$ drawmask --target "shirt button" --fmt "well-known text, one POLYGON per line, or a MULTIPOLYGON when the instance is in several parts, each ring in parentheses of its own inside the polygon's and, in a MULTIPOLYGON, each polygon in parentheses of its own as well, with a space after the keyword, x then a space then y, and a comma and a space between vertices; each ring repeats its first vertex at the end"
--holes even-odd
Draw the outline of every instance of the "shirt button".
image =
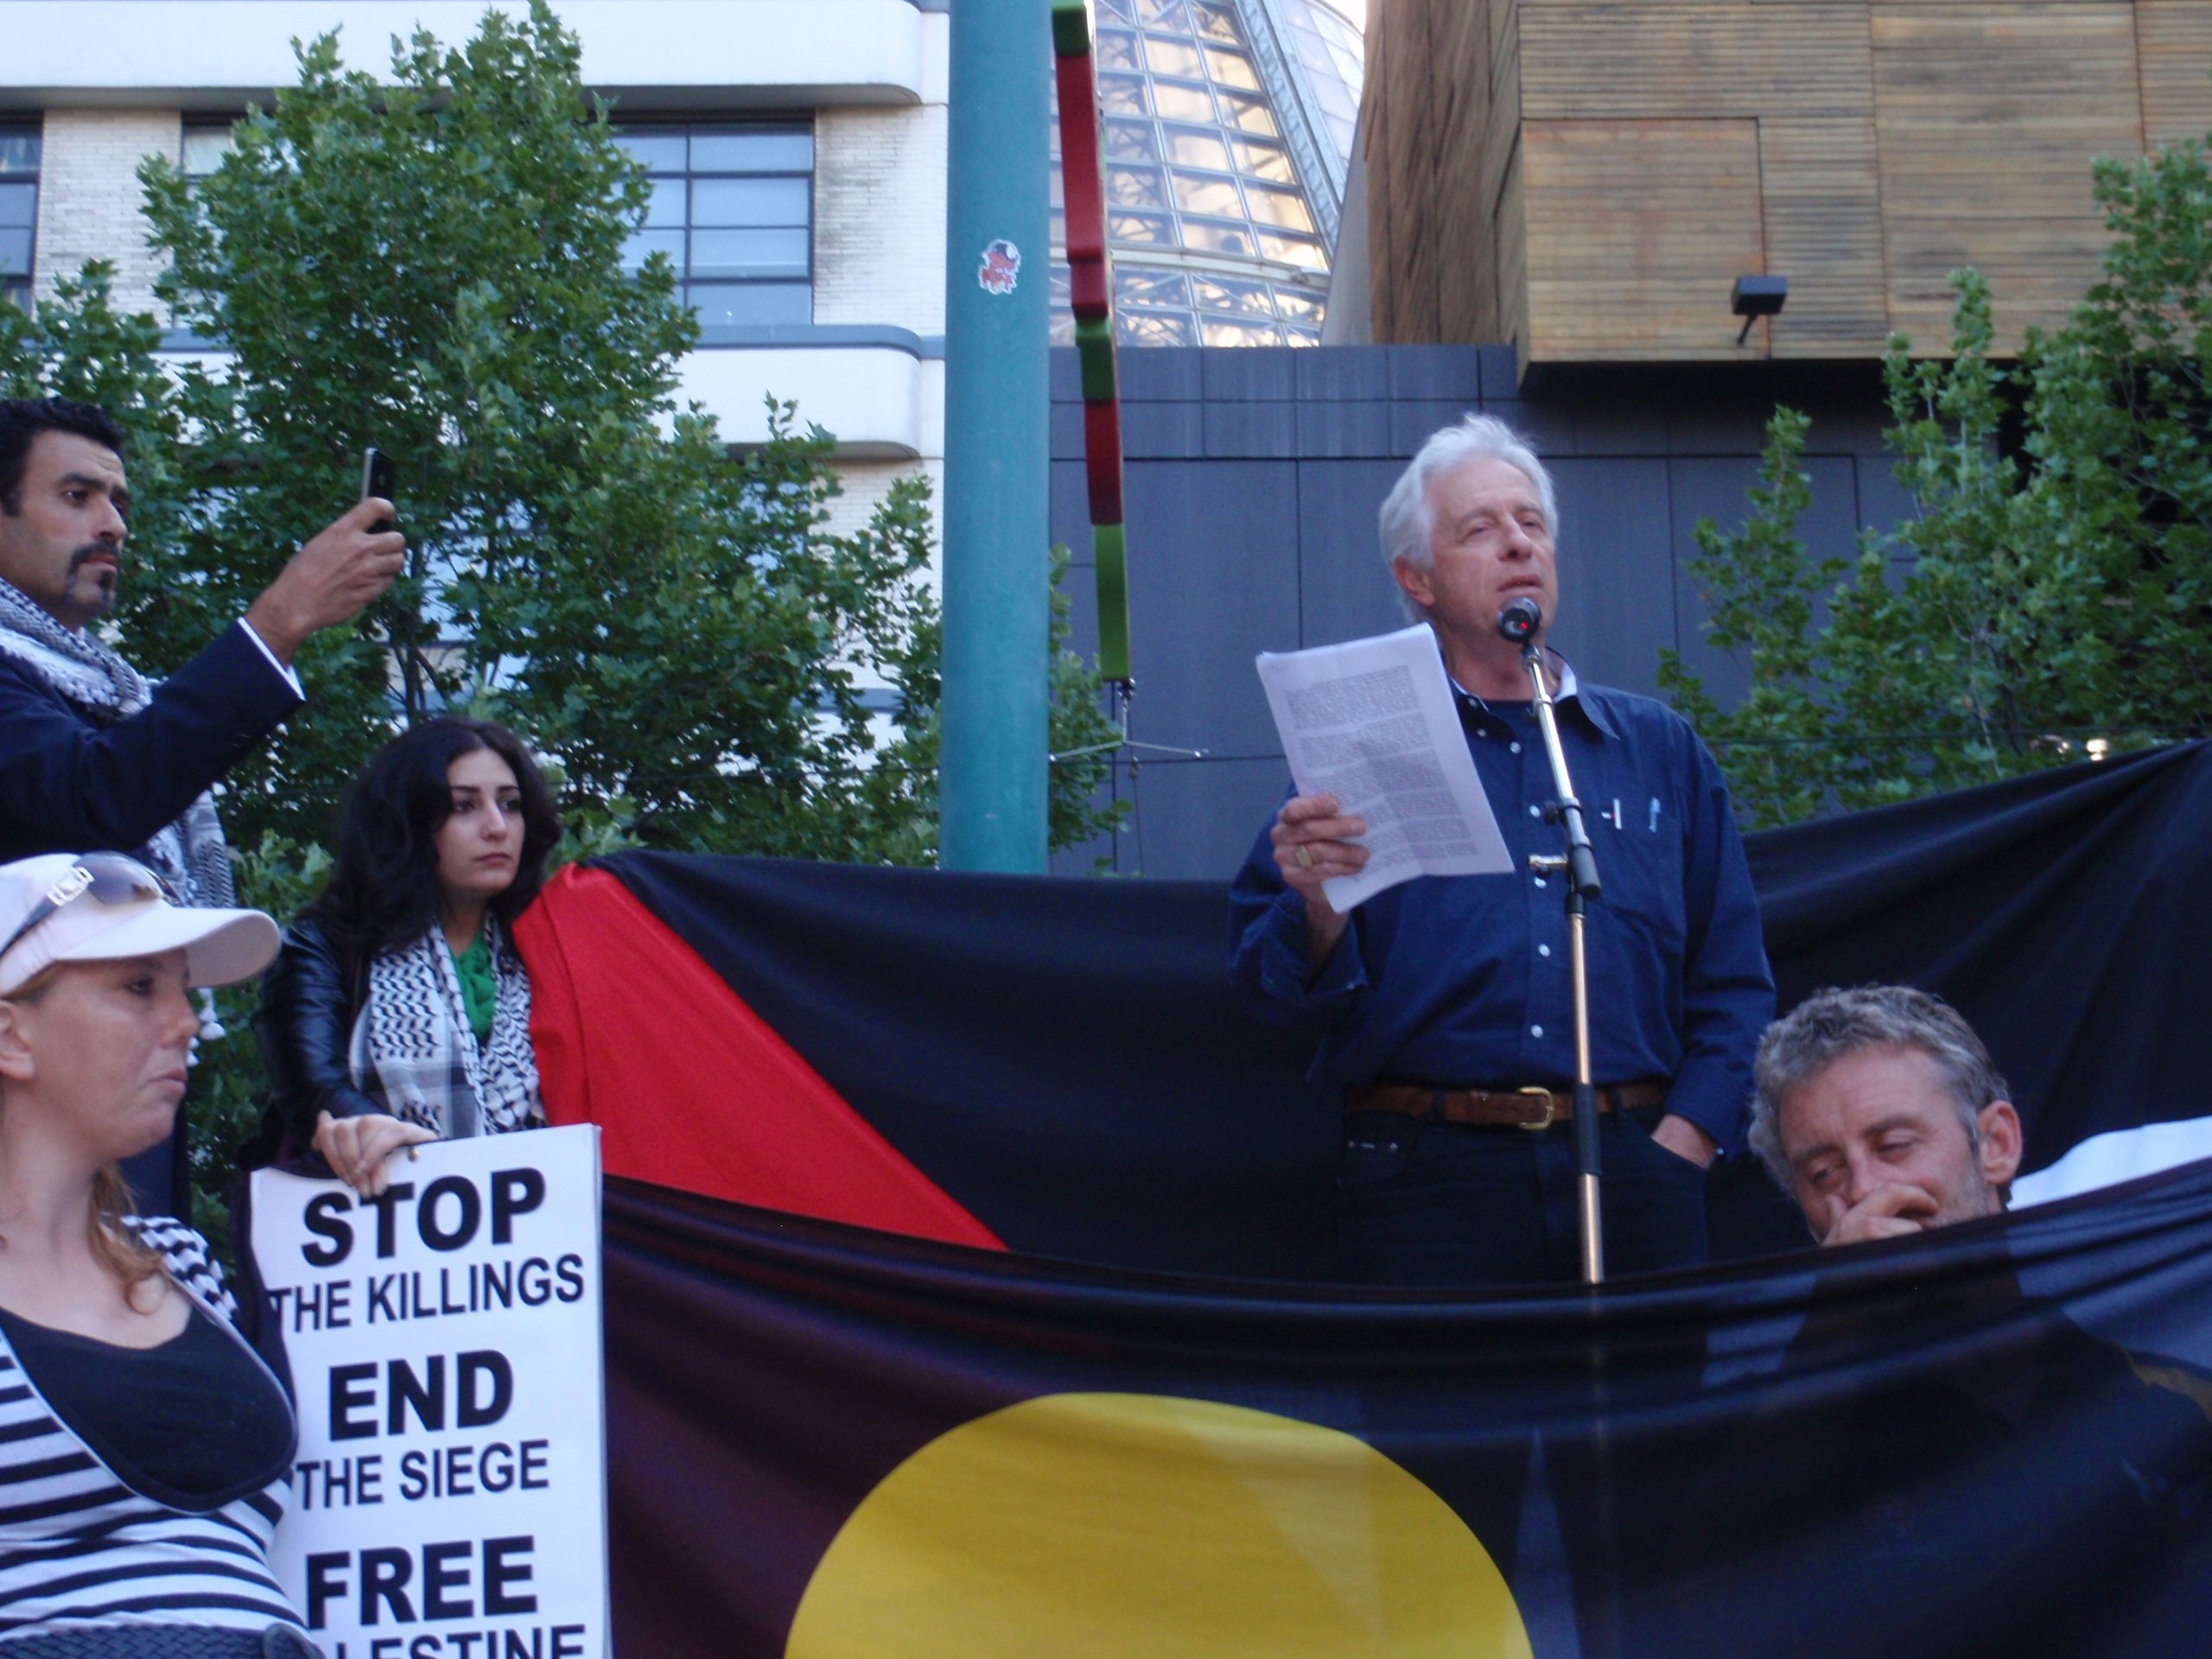
POLYGON ((1509 746, 1511 753, 1517 753, 1522 751, 1522 745, 1517 741, 1514 741, 1509 746))
POLYGON ((1530 1027, 1530 1033, 1533 1038, 1541 1039, 1544 1033, 1542 1027, 1539 1024, 1530 1027))
POLYGON ((1532 804, 1529 808, 1529 816, 1541 817, 1541 810, 1539 805, 1532 804))
POLYGON ((1551 953, 1548 944, 1539 944, 1538 950, 1540 957, 1548 958, 1551 953))
POLYGON ((1545 878, 1540 875, 1534 878, 1535 886, 1539 888, 1543 888, 1546 885, 1545 878))

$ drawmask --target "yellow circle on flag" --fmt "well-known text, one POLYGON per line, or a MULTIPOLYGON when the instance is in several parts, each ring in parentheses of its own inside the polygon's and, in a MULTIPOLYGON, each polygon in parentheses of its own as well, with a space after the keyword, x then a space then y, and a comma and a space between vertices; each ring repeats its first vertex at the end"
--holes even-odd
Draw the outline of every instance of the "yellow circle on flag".
POLYGON ((791 1624, 788 1659, 891 1659, 891 1656, 1077 1659, 1384 1656, 1393 1659, 1529 1659, 1529 1640, 1504 1578, 1462 1520, 1427 1487, 1374 1448, 1348 1434, 1258 1410, 1165 1395, 1101 1393, 1045 1395, 989 1414, 941 1435, 896 1468, 849 1517, 817 1567, 791 1624))

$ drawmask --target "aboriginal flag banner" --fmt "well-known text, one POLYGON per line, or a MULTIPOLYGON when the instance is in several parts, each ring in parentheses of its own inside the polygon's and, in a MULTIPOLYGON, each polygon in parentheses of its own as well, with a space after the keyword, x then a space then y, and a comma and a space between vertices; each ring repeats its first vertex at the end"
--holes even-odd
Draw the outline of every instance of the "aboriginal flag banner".
POLYGON ((2212 1166, 2195 1165, 2120 1192, 1817 1261, 1802 1254, 1580 1294, 1522 1292, 1448 1299, 1078 1267, 880 1236, 611 1182, 606 1239, 613 1596, 622 1655, 1262 1657, 1577 1655, 1938 1656, 2202 1655, 2212 1554, 2212 1391, 2181 1355, 2212 1352, 2212 1166))
MULTIPOLYGON (((1339 1104, 1304 1085, 1305 1045, 1245 1022, 1227 995, 1223 890, 1202 884, 1044 880, 629 854, 562 874, 521 923, 549 1112, 601 1126, 609 1180, 607 1354, 615 1625, 624 1654, 2126 1654, 2200 1652, 2212 1502, 2212 1165, 1930 1236, 1817 1256, 1793 1210, 1748 1159, 1730 1159, 1711 1188, 1716 1266, 1582 1292, 1407 1293, 1337 1287, 1331 1185, 1339 1104)), ((1751 839, 1751 853, 1784 1007, 1819 983, 1903 979, 1945 994, 1984 1032, 2024 1113, 2031 1169, 2094 1135, 2212 1114, 2212 750, 2194 745, 1751 839)))

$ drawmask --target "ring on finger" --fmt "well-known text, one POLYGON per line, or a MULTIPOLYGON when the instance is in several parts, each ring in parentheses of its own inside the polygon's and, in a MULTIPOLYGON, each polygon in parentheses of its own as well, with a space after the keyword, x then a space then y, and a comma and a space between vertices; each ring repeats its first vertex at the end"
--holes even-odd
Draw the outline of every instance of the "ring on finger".
POLYGON ((1301 843, 1294 850, 1295 861, 1302 868, 1311 868, 1313 861, 1309 848, 1301 843))

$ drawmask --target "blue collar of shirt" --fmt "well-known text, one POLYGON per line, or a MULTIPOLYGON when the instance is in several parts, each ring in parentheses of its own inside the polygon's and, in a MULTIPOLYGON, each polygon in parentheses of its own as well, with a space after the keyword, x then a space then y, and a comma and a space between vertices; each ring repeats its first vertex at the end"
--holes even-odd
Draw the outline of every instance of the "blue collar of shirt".
MULTIPOLYGON (((1600 735, 1618 741, 1618 732, 1603 708, 1604 692, 1593 687, 1592 693, 1585 696, 1573 665, 1555 650, 1550 653, 1557 665, 1560 683, 1554 698, 1556 707, 1576 710, 1600 735)), ((1488 704, 1452 680, 1447 670, 1447 676, 1456 696, 1465 704, 1471 704, 1478 709, 1487 709, 1488 704)))

